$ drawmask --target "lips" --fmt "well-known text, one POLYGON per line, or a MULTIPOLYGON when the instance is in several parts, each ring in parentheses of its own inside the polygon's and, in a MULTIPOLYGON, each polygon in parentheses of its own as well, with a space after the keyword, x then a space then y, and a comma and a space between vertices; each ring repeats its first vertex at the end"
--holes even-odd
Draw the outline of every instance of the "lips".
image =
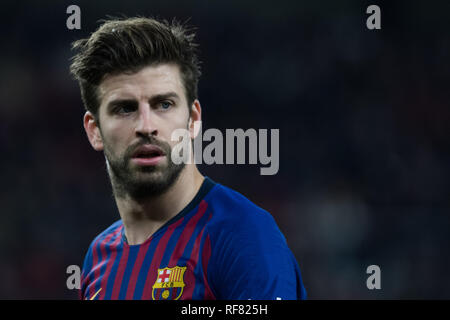
POLYGON ((159 147, 155 145, 142 145, 135 150, 132 155, 132 158, 151 158, 155 157, 164 156, 165 154, 163 150, 159 147))
POLYGON ((159 164, 164 159, 165 153, 161 148, 155 145, 142 145, 133 152, 131 161, 138 166, 155 166, 159 164))

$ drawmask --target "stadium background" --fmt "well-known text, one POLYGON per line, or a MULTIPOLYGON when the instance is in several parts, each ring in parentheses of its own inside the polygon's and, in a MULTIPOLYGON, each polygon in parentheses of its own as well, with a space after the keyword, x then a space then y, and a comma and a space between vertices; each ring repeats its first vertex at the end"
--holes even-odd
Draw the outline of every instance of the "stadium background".
POLYGON ((102 156, 91 149, 82 127, 83 109, 77 84, 69 76, 70 43, 93 32, 105 15, 149 15, 164 18, 178 17, 197 27, 204 72, 199 85, 205 128, 280 128, 280 170, 276 176, 259 176, 259 165, 201 166, 202 172, 217 181, 239 191, 273 214, 298 260, 310 299, 342 299, 450 298, 449 251, 450 132, 449 127, 449 23, 450 5, 448 1, 237 1, 65 1, 5 1, 1 3, 0 100, 1 185, 0 190, 0 299, 76 299, 77 293, 66 288, 66 267, 73 264, 80 265, 90 241, 101 231, 118 218, 102 156), (365 10, 369 4, 379 4, 382 12, 382 30, 367 31, 365 10), (369 291, 366 287, 366 267, 372 264, 380 265, 382 290, 369 291), (81 7, 81 30, 68 30, 66 8, 73 3, 81 7))

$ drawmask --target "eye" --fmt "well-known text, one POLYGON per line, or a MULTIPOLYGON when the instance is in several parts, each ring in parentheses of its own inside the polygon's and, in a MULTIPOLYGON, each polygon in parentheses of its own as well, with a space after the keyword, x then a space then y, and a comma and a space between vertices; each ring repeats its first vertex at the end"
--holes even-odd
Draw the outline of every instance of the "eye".
POLYGON ((115 113, 120 114, 127 114, 135 111, 136 109, 136 107, 132 105, 123 104, 125 105, 120 105, 115 108, 115 113))
POLYGON ((126 107, 118 107, 116 111, 116 112, 120 114, 127 113, 131 112, 130 108, 126 107))
POLYGON ((173 103, 170 101, 162 101, 160 104, 161 109, 166 110, 173 106, 173 103))

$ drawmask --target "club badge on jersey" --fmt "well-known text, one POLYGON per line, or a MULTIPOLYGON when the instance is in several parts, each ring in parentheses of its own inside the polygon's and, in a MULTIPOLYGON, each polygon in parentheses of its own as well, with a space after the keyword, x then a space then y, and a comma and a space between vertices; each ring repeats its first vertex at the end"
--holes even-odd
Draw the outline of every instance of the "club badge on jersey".
POLYGON ((177 300, 182 296, 183 290, 185 286, 184 279, 184 274, 187 268, 176 266, 172 268, 166 268, 158 269, 157 276, 156 280, 152 288, 152 300, 177 300))

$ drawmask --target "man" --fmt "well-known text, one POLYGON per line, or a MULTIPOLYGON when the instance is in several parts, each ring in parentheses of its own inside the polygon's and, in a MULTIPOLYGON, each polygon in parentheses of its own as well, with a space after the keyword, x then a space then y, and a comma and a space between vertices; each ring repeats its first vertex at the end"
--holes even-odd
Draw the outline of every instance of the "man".
POLYGON ((95 150, 104 152, 108 172, 121 219, 97 236, 89 247, 83 266, 81 294, 82 299, 302 299, 306 296, 298 265, 284 238, 270 214, 252 203, 240 194, 201 175, 194 163, 175 164, 170 155, 177 141, 171 141, 171 133, 178 129, 187 129, 191 138, 195 138, 194 122, 201 121, 201 106, 196 94, 200 71, 193 34, 177 23, 144 18, 132 18, 123 20, 108 20, 87 39, 76 41, 73 46, 78 52, 73 58, 71 72, 79 82, 83 101, 87 110, 84 116, 84 127, 91 145, 95 150))

